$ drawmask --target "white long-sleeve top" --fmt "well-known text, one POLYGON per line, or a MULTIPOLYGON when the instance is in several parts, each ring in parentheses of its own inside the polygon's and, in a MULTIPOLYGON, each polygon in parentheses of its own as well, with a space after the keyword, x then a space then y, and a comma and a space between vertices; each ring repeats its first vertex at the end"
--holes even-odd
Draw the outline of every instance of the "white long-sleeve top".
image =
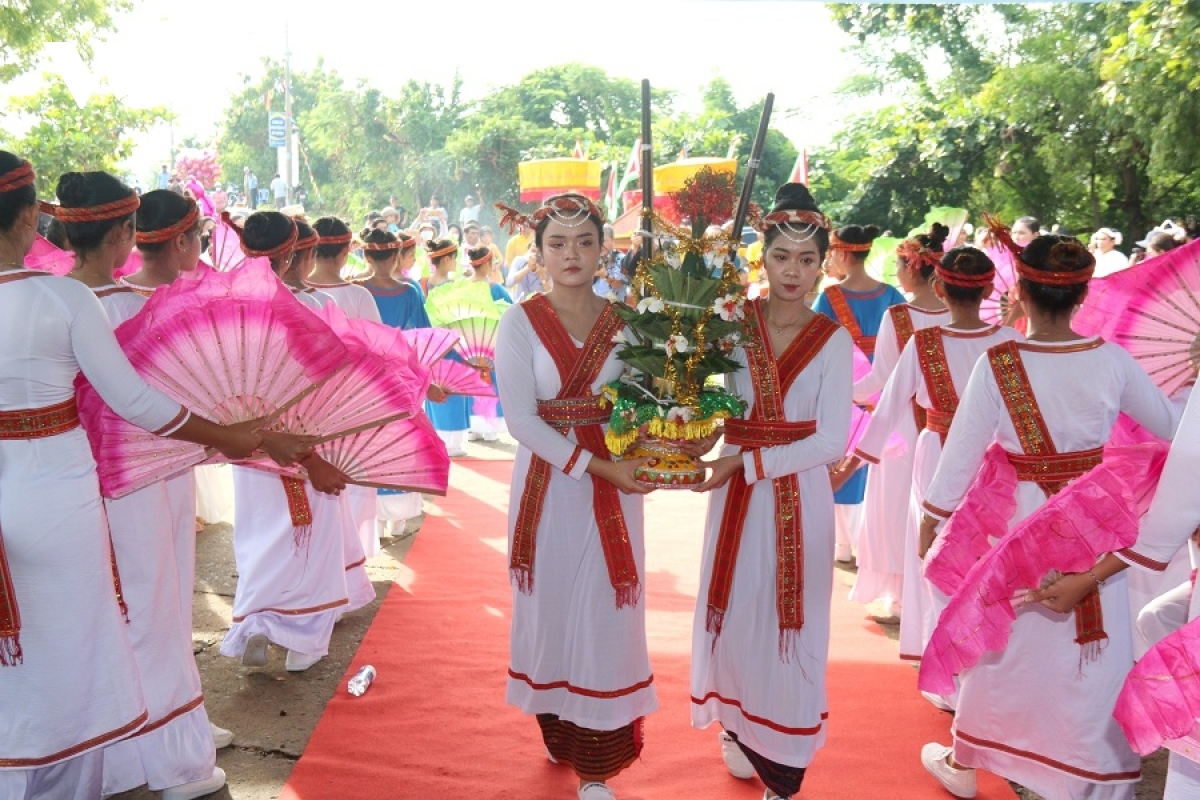
POLYGON ((359 284, 324 284, 310 283, 309 286, 332 298, 349 319, 366 319, 377 323, 382 322, 378 308, 369 290, 359 284))
MULTIPOLYGON (((1179 422, 1180 412, 1125 350, 1097 339, 1087 339, 1051 344, 1020 343, 1018 350, 1042 415, 1058 453, 1074 452, 1103 447, 1108 441, 1119 412, 1124 412, 1156 436, 1171 439, 1179 422)), ((987 448, 995 440, 1011 454, 1024 452, 995 379, 989 359, 981 357, 972 372, 932 482, 924 498, 927 512, 944 517, 957 508, 981 465, 987 448)), ((1038 485, 1023 481, 1018 488, 1019 508, 1036 508, 1046 499, 1038 485)))
POLYGON ((25 269, 0 272, 0 362, 0 410, 39 408, 61 403, 73 397, 75 377, 82 371, 108 405, 130 423, 166 436, 185 422, 189 413, 181 405, 148 386, 136 373, 115 339, 110 323, 98 299, 86 285, 72 279, 36 273, 24 278, 25 269))
POLYGON ((854 402, 859 403, 868 403, 883 389, 899 361, 902 349, 896 332, 893 315, 898 309, 906 308, 911 316, 914 331, 949 322, 949 309, 927 310, 906 304, 901 306, 892 306, 883 316, 876 339, 875 351, 870 372, 854 384, 854 402))
MULTIPOLYGON (((901 354, 868 425, 857 447, 858 453, 868 461, 878 462, 882 456, 891 433, 912 420, 911 402, 914 398, 923 409, 934 407, 922 371, 915 340, 910 340, 901 354)), ((1014 328, 997 326, 976 330, 965 330, 942 325, 943 345, 952 383, 960 400, 976 362, 987 349, 1004 341, 1022 338, 1014 328)))

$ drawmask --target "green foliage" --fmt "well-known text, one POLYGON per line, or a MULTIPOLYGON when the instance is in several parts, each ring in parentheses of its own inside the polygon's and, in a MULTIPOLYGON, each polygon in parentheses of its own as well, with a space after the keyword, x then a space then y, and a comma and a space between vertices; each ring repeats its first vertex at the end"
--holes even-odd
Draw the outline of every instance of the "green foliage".
POLYGON ((9 110, 32 119, 33 124, 22 137, 0 136, 0 147, 20 154, 35 165, 38 173, 37 190, 44 197, 53 197, 58 177, 65 172, 97 170, 118 173, 118 164, 132 154, 133 142, 129 134, 147 130, 169 118, 169 112, 163 108, 137 109, 127 107, 111 95, 93 95, 84 107, 79 107, 60 78, 52 75, 43 89, 31 96, 13 98, 9 110))
POLYGON ((96 34, 113 28, 113 12, 125 11, 133 6, 130 0, 17 0, 6 0, 0 7, 0 81, 8 81, 32 67, 46 42, 70 41, 75 42, 82 56, 86 59, 91 57, 90 39, 96 34))
POLYGON ((1109 225, 1138 236, 1162 217, 1190 212, 1200 199, 1200 183, 1193 169, 1200 145, 1194 134, 1199 122, 1200 3, 1172 0, 1161 2, 1023 6, 831 5, 837 23, 862 43, 877 78, 852 80, 842 91, 863 94, 886 86, 903 97, 895 106, 848 119, 832 145, 813 154, 814 191, 839 222, 875 222, 900 233, 914 227, 930 206, 946 204, 996 212, 1008 220, 1028 213, 1078 231, 1109 225), (932 75, 941 62, 949 69, 945 78, 932 75))

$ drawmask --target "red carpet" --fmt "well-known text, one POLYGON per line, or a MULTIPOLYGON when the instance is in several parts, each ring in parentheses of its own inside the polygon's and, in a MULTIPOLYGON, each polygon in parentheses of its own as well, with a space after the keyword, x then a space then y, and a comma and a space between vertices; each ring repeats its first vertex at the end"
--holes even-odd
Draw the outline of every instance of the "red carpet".
MULTIPOLYGON (((458 460, 452 470, 450 496, 437 499, 406 562, 407 574, 390 590, 345 678, 367 662, 378 668, 378 678, 366 695, 356 699, 341 689, 331 701, 281 796, 285 800, 371 800, 375 798, 571 800, 578 782, 571 770, 547 762, 536 723, 504 703, 510 600, 506 556, 506 516, 511 466, 509 461, 458 460)), ((919 748, 927 741, 949 742, 949 717, 933 709, 917 694, 915 670, 897 660, 897 646, 846 597, 840 580, 833 607, 834 620, 829 673, 830 713, 828 741, 807 773, 800 799, 909 800, 950 798, 919 764, 919 748)), ((705 499, 687 492, 660 492, 647 497, 648 625, 660 710, 648 718, 643 759, 610 783, 620 800, 679 800, 686 798, 760 800, 762 783, 732 779, 721 762, 716 727, 701 732, 690 727, 688 682, 691 624, 698 574, 705 499)), ((991 800, 1015 797, 1003 780, 981 775, 979 797, 991 800)))

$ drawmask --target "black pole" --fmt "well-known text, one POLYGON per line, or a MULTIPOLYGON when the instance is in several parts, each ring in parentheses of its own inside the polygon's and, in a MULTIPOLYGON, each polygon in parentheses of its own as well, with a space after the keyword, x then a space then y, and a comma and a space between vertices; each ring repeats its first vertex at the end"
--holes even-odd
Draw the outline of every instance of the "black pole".
POLYGON ((764 146, 770 118, 773 108, 774 97, 773 93, 768 93, 766 97, 755 139, 748 164, 746 173, 733 222, 732 233, 736 241, 741 241, 741 234, 751 199, 756 176, 764 146))
MULTIPOLYGON (((649 79, 643 79, 641 83, 642 136, 641 143, 641 180, 642 202, 642 230, 648 236, 652 235, 653 229, 652 215, 653 207, 653 161, 651 119, 651 93, 649 79)), ((651 247, 648 237, 643 243, 644 248, 651 247)))

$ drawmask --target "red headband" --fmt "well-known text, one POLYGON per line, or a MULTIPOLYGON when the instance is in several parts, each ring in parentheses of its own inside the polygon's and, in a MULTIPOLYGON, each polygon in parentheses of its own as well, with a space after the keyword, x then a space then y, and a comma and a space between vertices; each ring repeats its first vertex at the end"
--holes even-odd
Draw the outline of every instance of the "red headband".
POLYGON ((33 184, 37 177, 30 162, 24 159, 19 165, 0 177, 0 193, 6 193, 33 184))
POLYGON ((318 236, 315 232, 308 235, 302 239, 298 238, 293 247, 293 252, 295 253, 310 249, 316 246, 319 240, 318 236))
POLYGON ((390 242, 378 243, 364 243, 363 248, 366 251, 393 251, 401 249, 401 244, 399 240, 395 240, 390 242))
POLYGON ((353 239, 353 234, 348 233, 337 235, 324 235, 318 234, 318 244, 323 246, 326 245, 346 245, 351 243, 353 239))
POLYGON ((831 232, 831 239, 829 247, 830 250, 837 250, 851 252, 866 252, 871 250, 873 246, 873 242, 861 243, 849 243, 842 240, 837 236, 836 232, 831 232))
POLYGON ((968 288, 977 288, 993 286, 996 272, 993 268, 984 273, 973 275, 967 275, 946 269, 939 263, 935 268, 935 274, 944 284, 968 288))
POLYGON ((400 240, 400 246, 402 251, 411 249, 415 247, 417 243, 417 239, 412 237, 408 237, 410 238, 400 240))
POLYGON ((199 216, 199 210, 195 202, 189 199, 190 207, 187 213, 177 222, 160 229, 149 231, 136 231, 135 241, 138 245, 159 243, 168 241, 191 230, 199 216))
POLYGON ((132 193, 126 197, 119 200, 90 207, 66 207, 49 203, 44 201, 39 201, 40 208, 43 212, 55 217, 65 224, 72 224, 112 220, 121 218, 129 215, 136 211, 140 205, 140 199, 137 194, 132 193))
POLYGON ((472 267, 480 267, 490 262, 493 258, 493 253, 489 250, 486 254, 478 259, 471 259, 469 262, 472 267))
POLYGON ((431 261, 456 252, 458 248, 454 243, 441 249, 429 252, 429 257, 431 261))
MULTIPOLYGON (((1018 275, 1022 278, 1036 284, 1052 286, 1070 286, 1084 284, 1090 281, 1095 269, 1095 259, 1088 253, 1092 263, 1083 269, 1064 271, 1045 271, 1032 267, 1019 258, 1016 265, 1018 275)), ((1083 245, 1076 241, 1062 241, 1052 246, 1050 250, 1050 262, 1053 266, 1057 258, 1066 255, 1071 251, 1077 252, 1081 250, 1087 252, 1083 245)))
POLYGON ((762 218, 760 231, 765 231, 767 227, 786 225, 800 225, 828 230, 832 227, 829 219, 819 212, 803 210, 784 210, 771 213, 762 218))
POLYGON ((911 267, 914 260, 918 266, 927 265, 936 270, 940 265, 940 259, 939 254, 925 246, 915 239, 907 239, 897 246, 896 253, 904 257, 911 267))
POLYGON ((283 242, 275 247, 267 250, 257 250, 246 246, 243 239, 242 249, 248 256, 265 258, 271 260, 288 253, 292 252, 298 237, 298 227, 294 219, 289 218, 291 225, 291 229, 289 237, 283 242))

